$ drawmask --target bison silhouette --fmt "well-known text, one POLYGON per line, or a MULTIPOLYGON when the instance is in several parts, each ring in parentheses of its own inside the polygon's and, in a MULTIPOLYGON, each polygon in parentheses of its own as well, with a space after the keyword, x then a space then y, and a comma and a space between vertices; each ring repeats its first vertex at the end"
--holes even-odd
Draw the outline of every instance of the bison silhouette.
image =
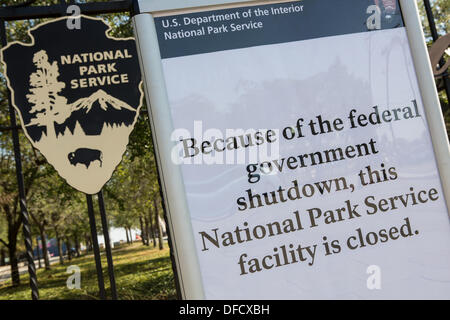
POLYGON ((102 158, 103 160, 102 152, 99 150, 92 149, 86 148, 80 148, 76 150, 75 151, 68 154, 68 159, 71 165, 75 166, 79 163, 84 164, 88 170, 91 163, 94 161, 98 160, 100 163, 100 168, 102 165, 102 158))

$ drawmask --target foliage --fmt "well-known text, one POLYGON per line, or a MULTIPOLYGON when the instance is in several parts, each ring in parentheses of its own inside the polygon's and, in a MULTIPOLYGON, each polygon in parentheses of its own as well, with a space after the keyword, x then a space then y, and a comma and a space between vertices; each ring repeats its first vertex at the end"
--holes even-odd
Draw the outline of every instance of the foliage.
MULTIPOLYGON (((433 13, 435 20, 436 28, 439 36, 445 35, 449 32, 450 10, 450 1, 446 0, 432 0, 430 1, 432 8, 433 13)), ((417 2, 418 3, 424 35, 428 46, 432 45, 433 41, 430 30, 430 28, 425 9, 423 0, 417 2)), ((445 90, 439 91, 439 96, 444 114, 445 121, 448 129, 449 137, 450 135, 450 115, 449 98, 445 95, 445 90)), ((447 53, 446 60, 450 58, 447 53)), ((437 80, 440 81, 442 84, 442 80, 437 80)), ((444 85, 439 85, 442 87, 444 85)))
MULTIPOLYGON (((450 20, 450 2, 447 0, 431 0, 432 9, 435 20, 436 27, 439 35, 444 35, 448 33, 448 23, 450 20)), ((421 0, 418 3, 424 34, 426 38, 429 43, 432 41, 430 29, 429 24, 425 11, 424 2, 421 0)))

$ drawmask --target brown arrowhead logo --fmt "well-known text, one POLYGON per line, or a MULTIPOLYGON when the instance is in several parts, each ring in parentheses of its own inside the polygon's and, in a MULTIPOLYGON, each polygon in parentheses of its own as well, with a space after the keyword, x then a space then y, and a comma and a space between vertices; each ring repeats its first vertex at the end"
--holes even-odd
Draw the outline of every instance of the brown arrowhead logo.
POLYGON ((80 15, 80 29, 67 29, 68 17, 60 18, 37 26, 28 32, 33 42, 29 44, 14 42, 3 49, 1 59, 5 66, 5 75, 12 94, 12 102, 19 114, 24 132, 34 147, 38 149, 71 186, 85 193, 94 194, 100 191, 120 162, 128 144, 130 134, 137 120, 143 100, 142 84, 134 38, 120 39, 108 36, 109 28, 103 20, 80 15))

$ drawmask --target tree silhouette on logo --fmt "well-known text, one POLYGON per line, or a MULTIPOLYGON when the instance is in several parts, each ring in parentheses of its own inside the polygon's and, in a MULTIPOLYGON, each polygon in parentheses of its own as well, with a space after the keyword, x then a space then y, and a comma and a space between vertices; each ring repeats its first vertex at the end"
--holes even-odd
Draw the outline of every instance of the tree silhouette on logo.
POLYGON ((36 116, 26 125, 30 126, 34 125, 46 127, 46 134, 48 138, 56 138, 54 122, 61 124, 70 116, 71 108, 67 103, 67 99, 57 94, 65 87, 65 83, 58 81, 59 72, 57 62, 49 63, 48 56, 45 50, 40 50, 33 55, 33 62, 37 69, 36 72, 32 73, 29 78, 30 90, 30 94, 25 95, 32 106, 30 113, 36 116))

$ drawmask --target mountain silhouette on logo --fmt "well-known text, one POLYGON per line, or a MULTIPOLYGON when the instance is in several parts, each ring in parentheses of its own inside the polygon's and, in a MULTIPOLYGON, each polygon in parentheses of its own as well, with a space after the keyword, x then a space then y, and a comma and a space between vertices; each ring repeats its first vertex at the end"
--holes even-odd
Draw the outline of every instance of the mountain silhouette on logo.
POLYGON ((73 133, 77 122, 78 122, 86 135, 100 135, 104 126, 116 127, 121 126, 130 126, 134 121, 136 114, 136 110, 124 102, 108 94, 103 90, 100 89, 87 98, 82 98, 71 104, 71 115, 61 124, 55 124, 56 135, 63 134, 67 128, 73 133))
POLYGON ((95 102, 99 103, 101 108, 106 111, 108 110, 108 105, 118 110, 125 109, 135 112, 135 109, 134 109, 124 102, 108 94, 103 90, 100 89, 87 98, 82 98, 71 104, 72 108, 72 112, 75 110, 83 109, 87 109, 86 112, 90 112, 95 102))

